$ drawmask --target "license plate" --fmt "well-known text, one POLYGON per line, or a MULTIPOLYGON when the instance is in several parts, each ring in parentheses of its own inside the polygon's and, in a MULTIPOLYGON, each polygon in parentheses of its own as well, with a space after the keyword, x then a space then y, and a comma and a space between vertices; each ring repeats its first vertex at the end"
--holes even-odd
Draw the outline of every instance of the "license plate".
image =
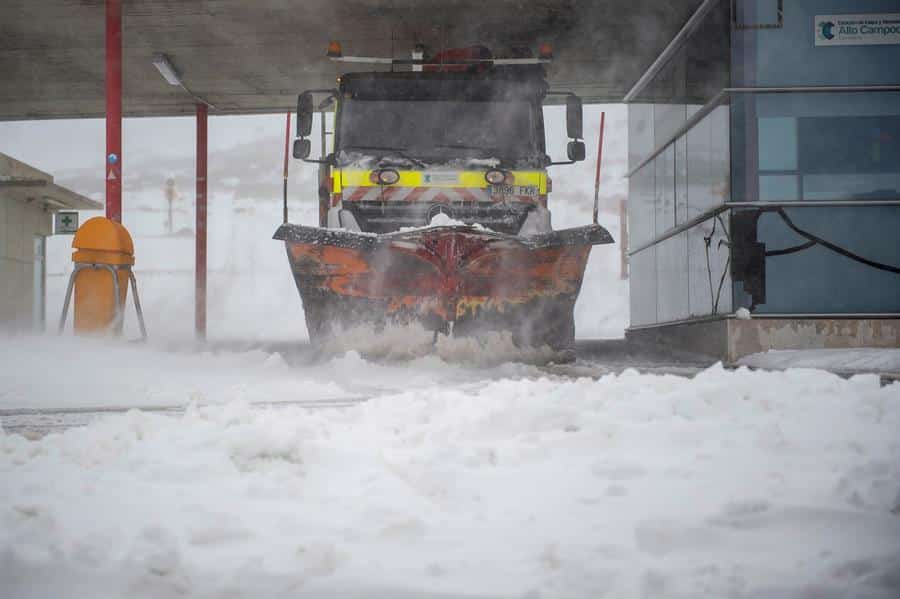
POLYGON ((491 195, 508 196, 519 196, 538 197, 538 187, 530 185, 529 186, 509 185, 491 185, 491 195))
POLYGON ((439 172, 423 172, 422 179, 423 183, 427 185, 439 185, 443 184, 445 185, 449 184, 454 185, 459 183, 459 176, 457 172, 439 172))

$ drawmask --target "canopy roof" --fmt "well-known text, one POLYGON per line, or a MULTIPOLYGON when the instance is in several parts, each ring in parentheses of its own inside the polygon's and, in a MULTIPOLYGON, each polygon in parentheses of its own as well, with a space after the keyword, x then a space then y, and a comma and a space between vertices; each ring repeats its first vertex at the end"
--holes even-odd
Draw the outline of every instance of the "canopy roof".
POLYGON ((59 209, 98 210, 103 208, 103 204, 54 183, 53 176, 0 152, 0 200, 38 201, 43 202, 48 210, 53 211, 59 209))
MULTIPOLYGON (((498 53, 517 46, 535 47, 546 40, 554 45, 555 60, 547 69, 551 88, 575 91, 589 102, 619 102, 697 8, 702 0, 631 0, 627 2, 595 0, 304 0, 300 2, 288 0, 123 0, 123 34, 124 110, 126 116, 167 116, 193 114, 196 101, 181 88, 167 84, 152 64, 153 53, 166 53, 189 89, 215 106, 212 115, 285 111, 295 106, 297 93, 310 88, 333 88, 340 73, 361 70, 359 66, 332 62, 324 56, 329 40, 341 41, 345 55, 409 57, 414 44, 423 42, 430 51, 479 43, 498 53)), ((100 116, 104 115, 104 0, 5 0, 0 7, 0 120, 100 116)), ((389 70, 386 65, 372 65, 372 70, 389 70)))

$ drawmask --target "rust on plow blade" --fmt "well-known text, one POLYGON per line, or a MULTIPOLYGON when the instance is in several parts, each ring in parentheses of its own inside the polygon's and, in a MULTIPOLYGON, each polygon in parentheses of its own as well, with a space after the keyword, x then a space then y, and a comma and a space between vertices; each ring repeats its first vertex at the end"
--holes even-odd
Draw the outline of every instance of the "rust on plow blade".
POLYGON ((290 264, 303 302, 310 337, 314 344, 349 329, 365 325, 378 331, 389 325, 421 325, 426 329, 462 337, 492 332, 509 332, 516 347, 544 347, 563 352, 574 350, 574 309, 591 246, 614 242, 607 230, 597 224, 530 236, 510 236, 474 226, 441 226, 379 235, 286 224, 277 229, 273 239, 284 240, 290 264))

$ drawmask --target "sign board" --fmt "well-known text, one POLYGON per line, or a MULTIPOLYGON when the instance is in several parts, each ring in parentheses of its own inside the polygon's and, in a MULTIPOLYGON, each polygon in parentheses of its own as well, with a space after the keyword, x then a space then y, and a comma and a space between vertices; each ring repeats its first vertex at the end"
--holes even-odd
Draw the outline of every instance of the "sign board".
POLYGON ((79 224, 79 212, 68 211, 66 212, 58 212, 54 213, 54 228, 55 234, 63 234, 74 233, 77 231, 79 224))
POLYGON ((859 14, 837 15, 815 15, 815 46, 871 45, 900 44, 900 12, 890 14, 859 14))

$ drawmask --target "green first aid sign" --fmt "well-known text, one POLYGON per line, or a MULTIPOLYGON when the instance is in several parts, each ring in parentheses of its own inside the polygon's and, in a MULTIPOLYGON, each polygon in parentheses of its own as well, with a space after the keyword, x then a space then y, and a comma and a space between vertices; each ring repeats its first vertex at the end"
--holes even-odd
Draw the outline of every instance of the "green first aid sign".
POLYGON ((54 230, 56 234, 63 234, 74 233, 77 231, 79 224, 79 216, 78 212, 56 212, 54 215, 54 230))

